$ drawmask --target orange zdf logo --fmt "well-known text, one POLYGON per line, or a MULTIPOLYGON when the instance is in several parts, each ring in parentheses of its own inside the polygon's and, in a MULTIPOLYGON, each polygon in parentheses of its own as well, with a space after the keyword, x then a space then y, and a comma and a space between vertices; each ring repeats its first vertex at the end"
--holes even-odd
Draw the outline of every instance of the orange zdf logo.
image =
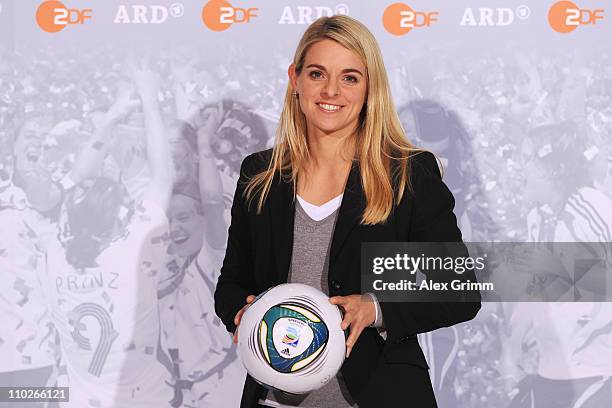
POLYGON ((42 3, 38 8, 36 14, 36 20, 40 28, 46 32, 53 33, 63 30, 67 25, 78 24, 83 24, 91 18, 92 9, 68 9, 61 1, 49 0, 42 3))
POLYGON ((439 13, 435 11, 429 12, 415 11, 409 6, 403 3, 394 3, 386 8, 383 15, 383 25, 388 32, 394 35, 404 35, 414 28, 427 27, 438 21, 439 13))
POLYGON ((604 9, 580 9, 573 1, 559 1, 552 5, 548 13, 548 21, 553 30, 562 33, 568 33, 574 30, 581 25, 593 25, 603 18, 604 9))
POLYGON ((202 9, 202 19, 205 25, 210 29, 214 31, 223 31, 227 29, 234 23, 248 23, 250 20, 258 15, 258 8, 243 8, 233 7, 228 1, 222 0, 209 0, 202 9))

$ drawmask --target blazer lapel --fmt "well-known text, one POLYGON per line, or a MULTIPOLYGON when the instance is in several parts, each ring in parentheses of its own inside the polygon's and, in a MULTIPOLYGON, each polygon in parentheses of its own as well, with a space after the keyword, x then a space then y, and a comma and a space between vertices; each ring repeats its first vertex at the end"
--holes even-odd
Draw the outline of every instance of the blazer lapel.
POLYGON ((343 245, 353 228, 359 223, 365 207, 365 200, 361 183, 359 165, 354 161, 349 175, 343 196, 332 238, 329 263, 330 270, 336 260, 339 253, 343 245))
POLYGON ((295 204, 293 184, 282 180, 275 180, 268 197, 271 199, 270 214, 272 229, 272 235, 273 247, 278 284, 287 282, 293 246, 295 204))
MULTIPOLYGON (((270 203, 270 214, 272 229, 272 237, 276 270, 279 284, 287 282, 292 254, 293 244, 295 209, 294 191, 292 183, 288 182, 275 180, 269 195, 270 203)), ((332 238, 329 266, 331 268, 337 258, 338 254, 353 228, 358 224, 365 208, 365 204, 358 163, 354 162, 351 168, 343 196, 332 238)))

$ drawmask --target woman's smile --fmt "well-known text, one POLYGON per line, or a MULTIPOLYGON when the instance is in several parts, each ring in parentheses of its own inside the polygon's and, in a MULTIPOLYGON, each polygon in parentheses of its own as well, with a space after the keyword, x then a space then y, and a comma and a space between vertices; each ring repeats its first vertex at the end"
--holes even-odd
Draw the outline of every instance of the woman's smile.
POLYGON ((322 103, 317 103, 317 105, 323 113, 336 113, 340 111, 343 106, 339 105, 322 103))

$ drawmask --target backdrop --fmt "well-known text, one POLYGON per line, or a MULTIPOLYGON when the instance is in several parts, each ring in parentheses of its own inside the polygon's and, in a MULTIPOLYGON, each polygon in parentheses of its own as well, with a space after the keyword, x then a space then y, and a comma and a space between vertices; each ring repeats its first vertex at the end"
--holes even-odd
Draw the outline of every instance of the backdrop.
MULTIPOLYGON (((412 1, 408 3, 246 0, 66 1, 0 0, 0 386, 70 385, 70 407, 130 406, 195 407, 238 406, 245 374, 227 332, 215 316, 212 295, 225 249, 229 212, 241 160, 251 152, 271 147, 287 85, 287 70, 302 32, 315 18, 339 13, 353 16, 368 26, 381 45, 395 103, 409 140, 438 154, 445 168, 444 179, 456 198, 455 211, 466 241, 612 242, 612 80, 610 3, 606 1, 412 1), (165 178, 169 166, 175 167, 175 180, 165 178), (172 150, 159 148, 170 140, 172 150)), ((486 303, 474 321, 420 336, 440 407, 540 406, 545 407, 605 407, 611 390, 612 316, 607 304, 486 303)))

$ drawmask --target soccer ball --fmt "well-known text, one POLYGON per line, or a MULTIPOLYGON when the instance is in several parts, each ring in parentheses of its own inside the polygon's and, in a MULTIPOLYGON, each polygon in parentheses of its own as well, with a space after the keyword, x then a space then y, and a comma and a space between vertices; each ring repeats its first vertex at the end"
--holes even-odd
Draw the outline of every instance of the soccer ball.
POLYGON ((329 302, 329 298, 322 292, 308 285, 294 283, 278 285, 259 295, 243 314, 238 330, 238 352, 248 373, 260 384, 270 389, 295 394, 304 394, 322 387, 336 375, 344 361, 346 351, 345 334, 341 327, 342 317, 339 308, 329 302))

